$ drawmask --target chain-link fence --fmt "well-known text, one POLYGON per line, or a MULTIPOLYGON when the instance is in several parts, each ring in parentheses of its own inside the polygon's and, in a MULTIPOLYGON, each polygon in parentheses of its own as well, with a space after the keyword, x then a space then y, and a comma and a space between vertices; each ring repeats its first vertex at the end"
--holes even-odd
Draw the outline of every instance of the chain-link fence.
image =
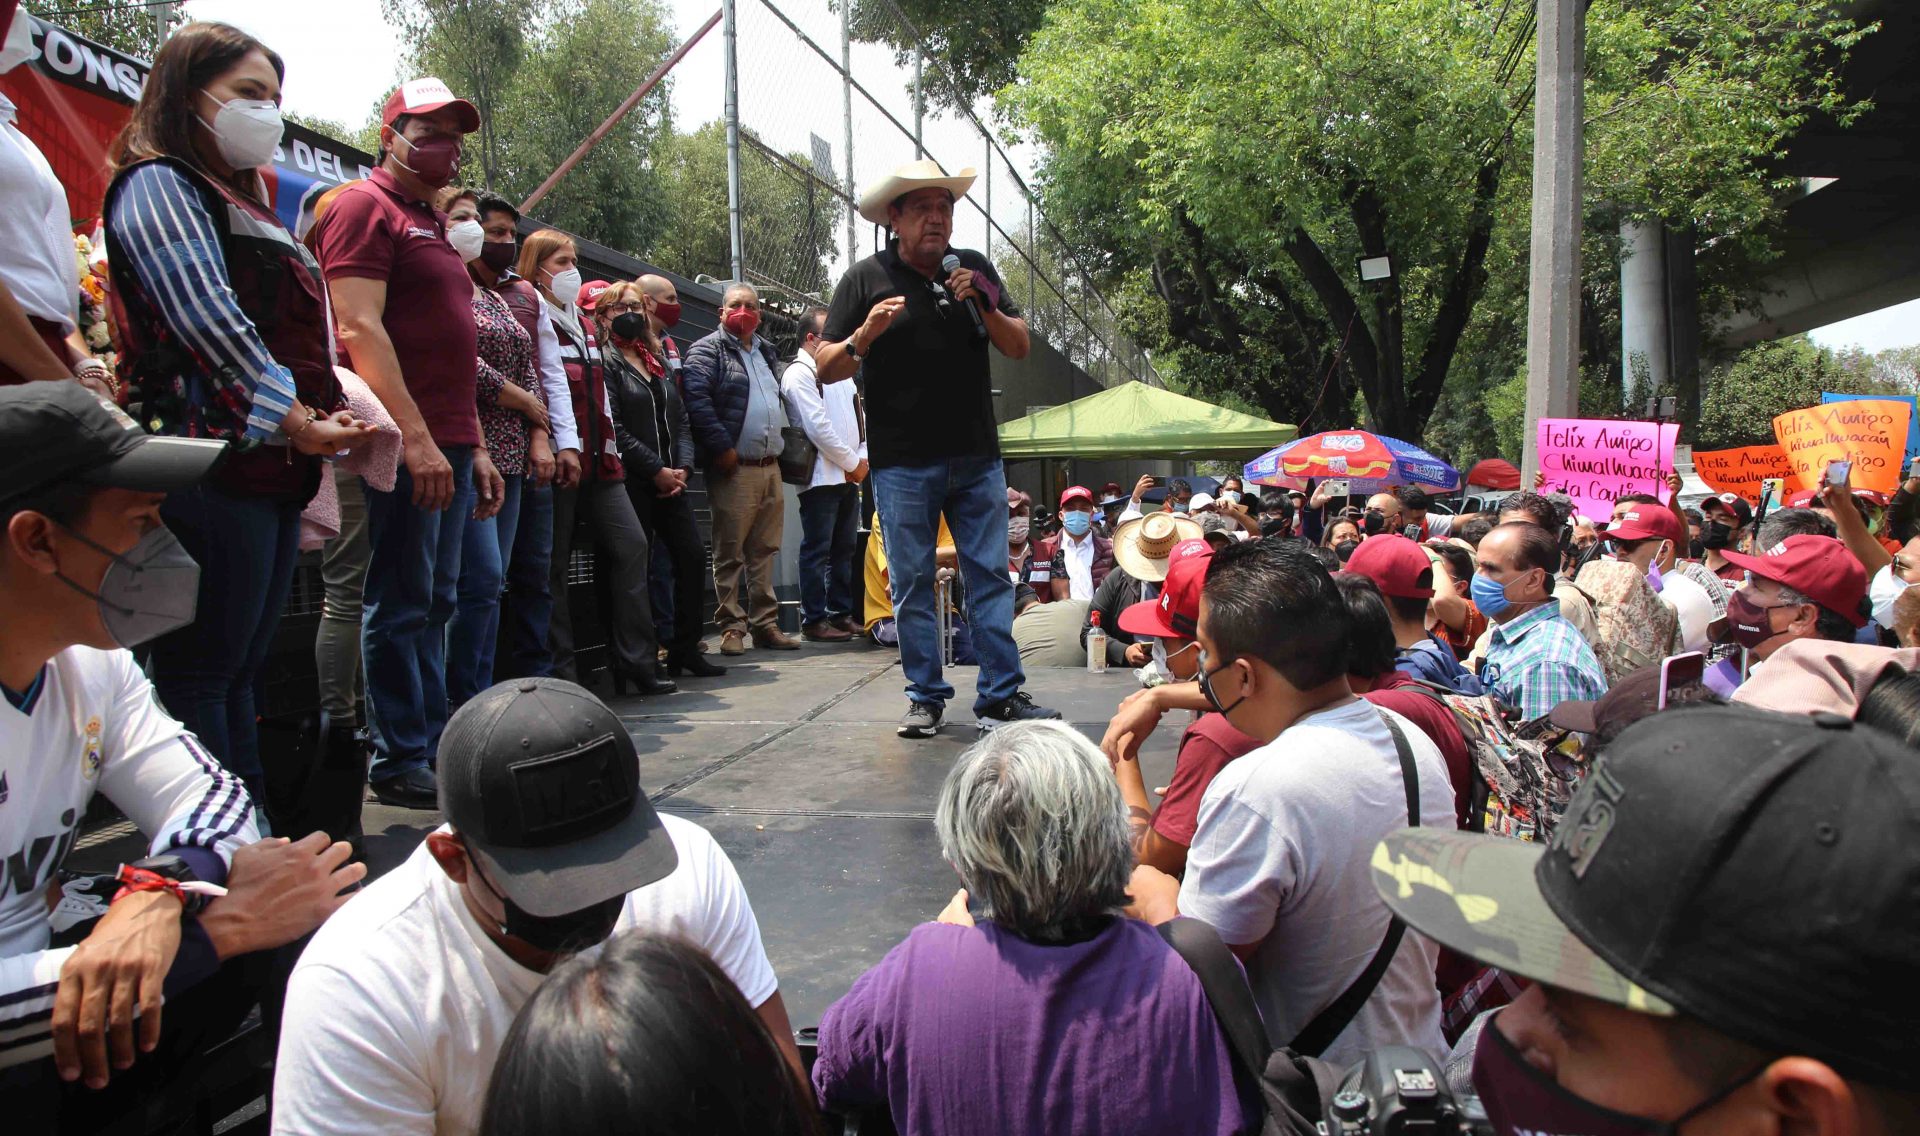
MULTIPOLYGON (((885 235, 852 209, 859 190, 916 157, 932 157, 950 174, 971 166, 978 178, 955 212, 953 243, 989 254, 1035 333, 1105 387, 1131 379, 1162 386, 1148 357, 1121 331, 1117 316, 1036 204, 1030 181, 1031 162, 1000 143, 980 112, 945 110, 930 94, 949 80, 936 64, 909 55, 904 61, 886 43, 922 40, 891 0, 870 0, 858 8, 859 28, 845 26, 839 0, 731 0, 734 7, 740 216, 739 269, 769 304, 793 312, 824 300, 849 264, 876 251, 885 235)), ((725 84, 708 101, 681 88, 675 101, 683 118, 712 108, 725 130, 725 84)), ((725 34, 716 34, 698 49, 726 51, 725 34)), ((733 274, 727 272, 703 265, 694 270, 718 278, 733 274)))

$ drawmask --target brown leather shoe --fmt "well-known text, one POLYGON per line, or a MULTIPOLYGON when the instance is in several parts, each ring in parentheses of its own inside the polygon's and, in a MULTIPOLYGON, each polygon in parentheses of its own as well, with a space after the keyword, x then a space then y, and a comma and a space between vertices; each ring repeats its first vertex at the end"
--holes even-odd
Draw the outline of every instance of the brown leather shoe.
POLYGON ((852 635, 829 621, 821 621, 804 626, 802 631, 803 637, 810 641, 835 643, 851 641, 852 635))
POLYGON ((737 630, 730 630, 723 633, 721 645, 721 654, 728 656, 739 656, 745 654, 745 633, 737 630))
POLYGON ((865 630, 864 626, 851 615, 843 615, 834 617, 827 621, 831 626, 847 633, 850 638, 861 635, 865 630))
POLYGON ((756 647, 772 650, 798 650, 802 647, 799 641, 787 636, 775 626, 762 629, 756 629, 751 636, 756 647))

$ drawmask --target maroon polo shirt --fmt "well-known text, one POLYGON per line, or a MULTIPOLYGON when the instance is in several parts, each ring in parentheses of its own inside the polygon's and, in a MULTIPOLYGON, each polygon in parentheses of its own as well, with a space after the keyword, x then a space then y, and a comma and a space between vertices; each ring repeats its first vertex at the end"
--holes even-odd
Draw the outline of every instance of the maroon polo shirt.
POLYGON ((388 290, 383 322, 400 364, 405 385, 438 446, 480 445, 482 441, 476 406, 477 333, 472 310, 473 283, 456 250, 445 240, 446 216, 406 193, 385 170, 375 170, 368 179, 351 183, 342 190, 316 225, 311 242, 328 282, 346 278, 385 280, 388 290))
POLYGON ((1220 713, 1206 713, 1186 728, 1178 747, 1175 769, 1166 792, 1152 818, 1152 828, 1167 840, 1190 847, 1197 828, 1197 814, 1208 785, 1226 765, 1259 747, 1261 743, 1237 730, 1220 713))

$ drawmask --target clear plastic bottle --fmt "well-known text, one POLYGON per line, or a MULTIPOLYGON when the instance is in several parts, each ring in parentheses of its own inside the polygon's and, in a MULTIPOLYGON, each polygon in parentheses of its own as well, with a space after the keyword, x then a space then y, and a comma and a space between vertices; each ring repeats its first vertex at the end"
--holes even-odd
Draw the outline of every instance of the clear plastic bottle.
POLYGON ((1100 626, 1100 613, 1096 611, 1089 616, 1091 621, 1086 640, 1087 658, 1087 668, 1090 673, 1104 673, 1108 670, 1107 653, 1108 636, 1100 626))

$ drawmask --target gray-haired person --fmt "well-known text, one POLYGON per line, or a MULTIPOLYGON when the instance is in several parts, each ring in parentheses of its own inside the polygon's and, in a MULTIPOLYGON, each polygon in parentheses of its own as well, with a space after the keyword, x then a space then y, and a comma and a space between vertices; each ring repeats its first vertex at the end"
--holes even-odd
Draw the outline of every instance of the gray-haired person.
POLYGON ((824 1015, 813 1079, 823 1107, 850 1110, 886 1108, 899 1131, 922 1133, 1225 1133, 1241 1131, 1256 1113, 1236 1094, 1229 1051, 1198 980, 1152 927, 1121 915, 1132 865, 1125 806, 1105 758, 1085 737, 1059 722, 1029 722, 997 729, 962 755, 943 785, 935 819, 943 853, 965 886, 938 922, 920 925, 824 1015), (977 924, 966 908, 969 894, 979 908, 977 924))

